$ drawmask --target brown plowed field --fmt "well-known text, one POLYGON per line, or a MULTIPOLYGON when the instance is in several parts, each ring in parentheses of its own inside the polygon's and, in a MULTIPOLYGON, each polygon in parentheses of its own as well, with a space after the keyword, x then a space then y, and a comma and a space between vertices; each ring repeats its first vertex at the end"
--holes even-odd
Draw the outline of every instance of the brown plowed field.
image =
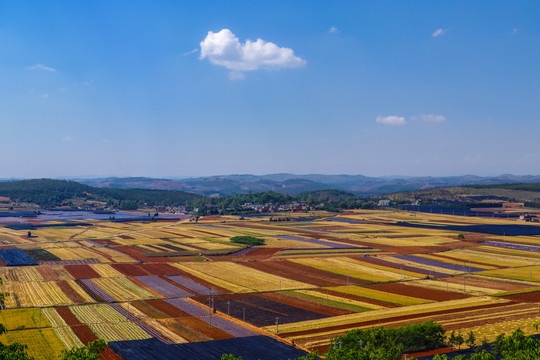
POLYGON ((149 273, 143 269, 141 265, 137 264, 111 264, 112 267, 116 270, 120 272, 125 275, 134 276, 142 276, 149 275, 149 273))
POLYGON ((69 284, 64 281, 58 281, 57 284, 62 291, 73 303, 77 304, 81 304, 85 302, 85 301, 69 284))
POLYGON ((56 275, 52 269, 48 266, 37 266, 36 268, 45 281, 55 281, 59 280, 58 276, 56 275))
POLYGON ((436 301, 440 301, 460 299, 466 298, 469 296, 462 294, 432 289, 425 288, 397 283, 393 283, 391 284, 379 284, 368 286, 369 288, 380 291, 384 291, 389 293, 401 295, 436 301))
MULTIPOLYGON (((168 318, 172 316, 158 309, 150 303, 148 302, 155 301, 157 300, 150 300, 142 301, 144 300, 139 300, 137 301, 132 302, 133 307, 134 306, 141 311, 149 316, 149 317, 159 319, 168 318)), ((169 305, 171 304, 165 303, 169 305)))
POLYGON ((492 304, 468 307, 458 309, 434 311, 435 312, 429 312, 407 315, 399 316, 378 320, 367 321, 335 326, 324 327, 317 329, 292 332, 280 334, 287 337, 294 336, 314 334, 321 332, 345 330, 357 327, 374 325, 378 325, 384 322, 394 322, 413 320, 410 322, 415 322, 415 319, 423 317, 433 317, 437 315, 444 315, 449 314, 453 317, 461 312, 488 309, 494 309, 496 308, 510 305, 510 303, 506 303, 502 304, 492 304))
POLYGON ((113 249, 128 255, 137 260, 145 262, 171 262, 172 260, 168 258, 164 257, 148 257, 144 255, 147 252, 143 250, 132 246, 117 246, 113 249))
MULTIPOLYGON (((531 286, 528 286, 514 283, 510 281, 501 280, 497 279, 483 279, 472 276, 471 277, 467 276, 466 279, 466 285, 481 287, 499 290, 504 291, 511 291, 525 289, 531 286)), ((448 282, 458 284, 463 284, 463 277, 456 276, 447 278, 448 282)))
POLYGON ((168 264, 142 264, 142 268, 146 271, 151 275, 175 275, 179 274, 179 269, 175 267, 168 264))
MULTIPOLYGON (((189 316, 188 314, 182 311, 176 307, 163 300, 153 299, 154 300, 149 300, 145 301, 147 305, 148 305, 159 311, 160 313, 168 315, 166 317, 179 318, 181 313, 183 317, 185 317, 189 316)), ((151 308, 146 307, 147 310, 151 311, 151 308)))
MULTIPOLYGON (((336 286, 347 284, 347 277, 343 275, 328 272, 285 260, 283 261, 272 261, 250 262, 241 263, 242 265, 276 275, 289 278, 298 281, 321 287, 336 286)), ((354 279, 360 284, 366 284, 370 282, 354 279)))
POLYGON ((523 302, 531 302, 535 303, 540 302, 540 291, 536 291, 532 292, 505 296, 503 298, 505 299, 523 302))
POLYGON ((100 276, 99 274, 88 265, 65 265, 64 268, 76 279, 82 279, 99 278, 100 276))

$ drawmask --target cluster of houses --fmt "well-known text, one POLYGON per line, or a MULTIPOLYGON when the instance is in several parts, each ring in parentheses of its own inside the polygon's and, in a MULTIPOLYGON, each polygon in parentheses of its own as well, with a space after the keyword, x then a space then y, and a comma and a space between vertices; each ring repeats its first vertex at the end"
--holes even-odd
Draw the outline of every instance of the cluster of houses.
POLYGON ((251 210, 263 213, 272 212, 285 212, 289 211, 296 212, 301 212, 309 210, 309 207, 306 201, 299 202, 294 202, 284 205, 276 205, 272 203, 260 204, 245 203, 242 205, 242 209, 247 210, 251 210))

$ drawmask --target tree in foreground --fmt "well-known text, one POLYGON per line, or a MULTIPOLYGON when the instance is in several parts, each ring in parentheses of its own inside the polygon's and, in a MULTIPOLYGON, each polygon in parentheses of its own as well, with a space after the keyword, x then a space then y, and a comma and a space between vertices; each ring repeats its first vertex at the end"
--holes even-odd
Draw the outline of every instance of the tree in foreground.
POLYGON ((106 348, 106 344, 103 339, 99 339, 89 343, 88 346, 84 346, 77 348, 73 348, 69 350, 62 350, 60 356, 60 360, 97 360, 101 359, 101 352, 106 348))

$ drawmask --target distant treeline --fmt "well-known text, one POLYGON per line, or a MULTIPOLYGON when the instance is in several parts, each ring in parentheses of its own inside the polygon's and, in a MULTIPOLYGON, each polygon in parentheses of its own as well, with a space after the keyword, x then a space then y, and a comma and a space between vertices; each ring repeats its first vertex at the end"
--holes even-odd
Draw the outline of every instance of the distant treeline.
POLYGON ((18 202, 33 203, 38 205, 43 208, 48 208, 60 206, 68 204, 73 200, 80 199, 88 201, 93 200, 103 201, 110 205, 113 204, 123 209, 134 209, 145 204, 152 206, 166 206, 189 205, 196 201, 204 198, 203 196, 180 191, 155 190, 139 189, 123 189, 95 188, 73 181, 46 179, 34 179, 28 180, 0 182, 0 196, 5 196, 10 197, 12 201, 18 202))
POLYGON ((519 183, 515 184, 508 184, 486 185, 472 185, 462 186, 464 187, 480 189, 501 189, 518 190, 529 191, 540 192, 540 183, 519 183))

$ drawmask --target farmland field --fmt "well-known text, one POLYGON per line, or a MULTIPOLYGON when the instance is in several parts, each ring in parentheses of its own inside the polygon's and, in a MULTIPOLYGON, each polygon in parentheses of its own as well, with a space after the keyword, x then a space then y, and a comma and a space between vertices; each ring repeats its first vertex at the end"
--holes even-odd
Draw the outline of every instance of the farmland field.
MULTIPOLYGON (((1 337, 4 342, 22 341, 30 345, 30 352, 37 359, 51 359, 63 349, 82 345, 100 337, 109 342, 154 340, 166 345, 260 335, 278 336, 285 342, 294 341, 301 348, 325 350, 333 337, 351 329, 401 325, 429 320, 437 321, 447 329, 465 333, 472 329, 479 338, 493 339, 500 332, 512 332, 518 326, 528 334, 534 332, 533 323, 540 320, 540 235, 494 235, 491 226, 507 225, 520 226, 515 220, 475 218, 440 214, 416 215, 403 211, 354 210, 341 214, 322 212, 302 214, 293 222, 270 222, 269 217, 211 216, 197 221, 121 222, 94 220, 83 226, 38 228, 29 239, 23 230, 0 228, 0 292, 8 293, 4 300, 6 310, 0 310, 0 320, 10 331, 1 337), (265 246, 248 248, 230 242, 230 238, 239 235, 257 236, 265 240, 265 246), (468 233, 460 240, 448 224, 492 230, 488 233, 468 233), (303 216, 314 218, 301 222, 303 216), (41 332, 38 326, 41 310, 41 332)), ((110 348, 104 359, 120 359, 110 348)))

